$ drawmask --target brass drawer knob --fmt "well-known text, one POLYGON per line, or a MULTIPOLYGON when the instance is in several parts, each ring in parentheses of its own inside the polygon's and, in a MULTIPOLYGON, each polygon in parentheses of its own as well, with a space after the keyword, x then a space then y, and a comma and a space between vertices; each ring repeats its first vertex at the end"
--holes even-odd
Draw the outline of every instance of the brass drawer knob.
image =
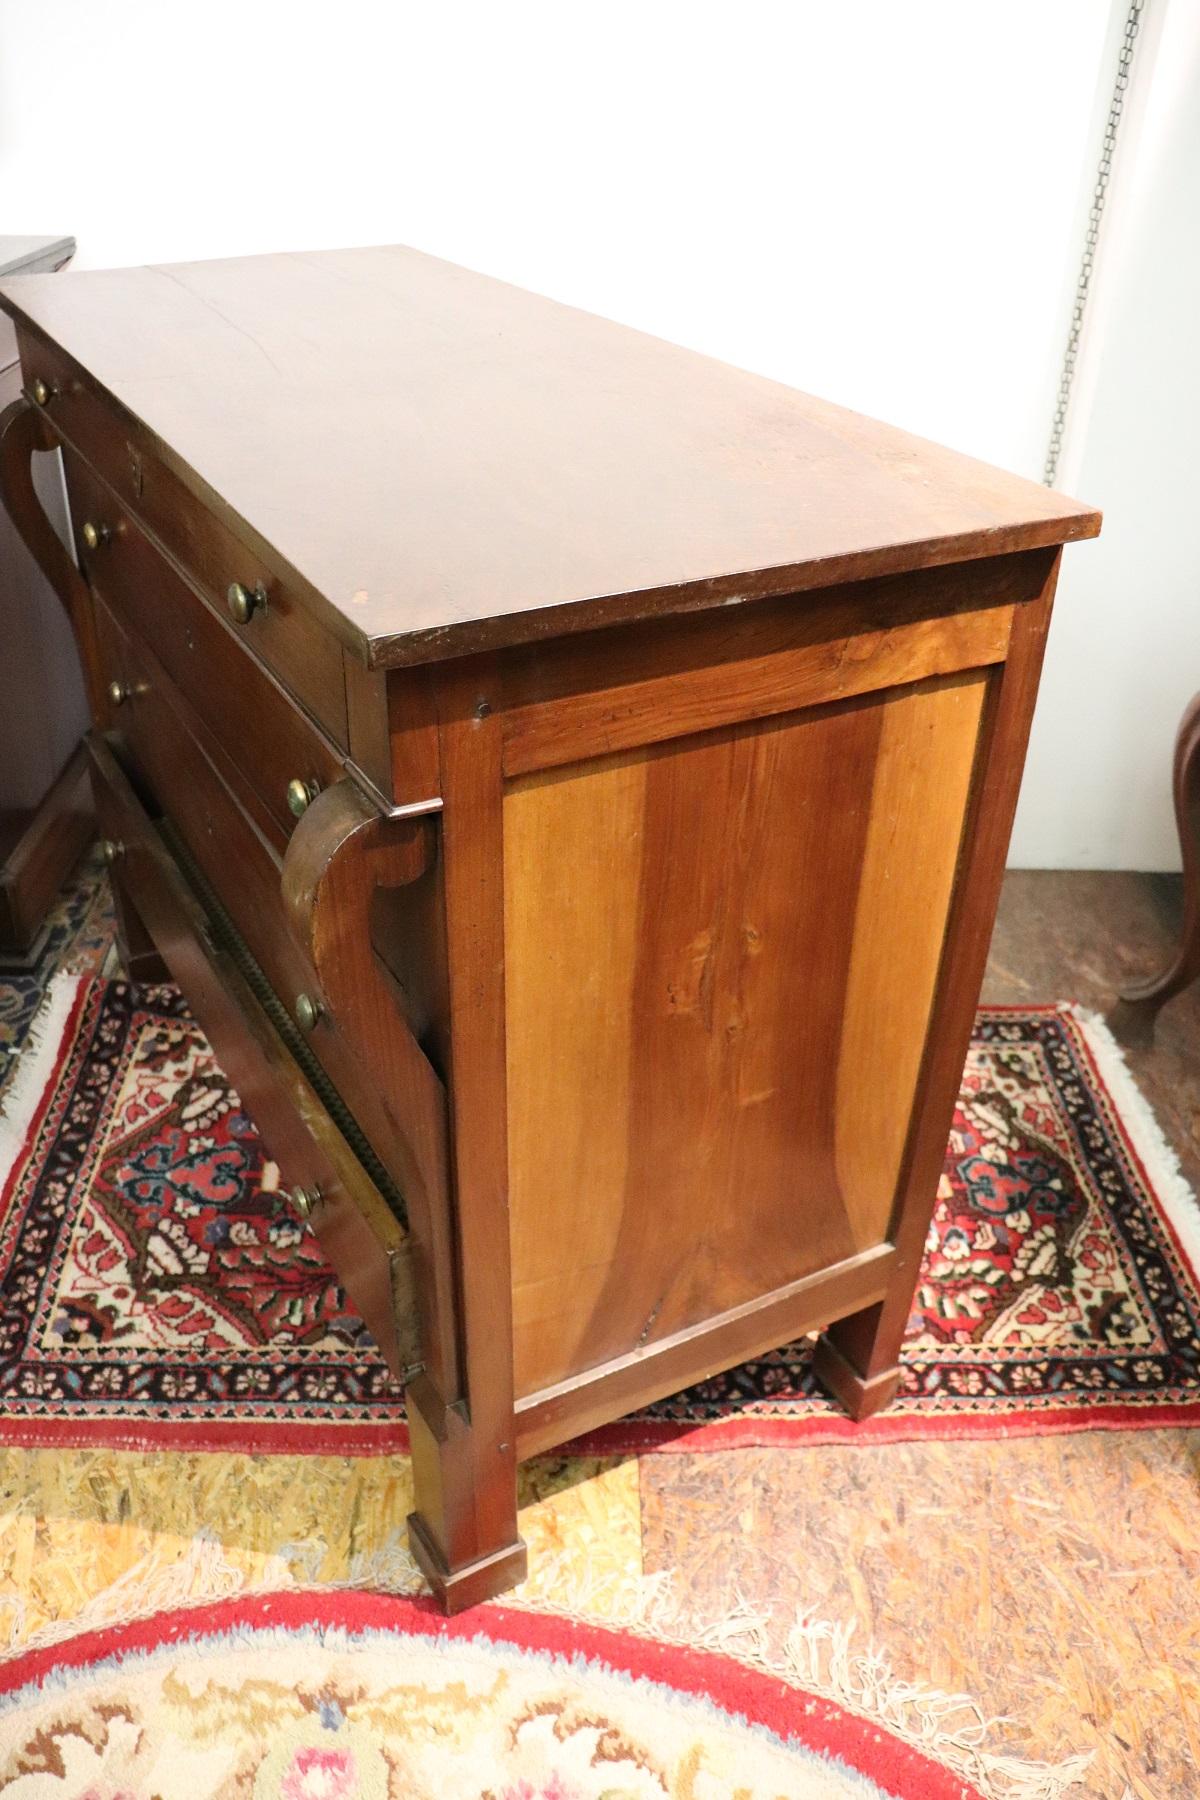
POLYGON ((52 391, 46 382, 40 378, 35 378, 31 385, 31 393, 36 403, 40 406, 46 406, 52 396, 52 391))
POLYGON ((306 993, 299 993, 295 1003, 295 1017, 297 1023, 304 1032, 312 1032, 323 1014, 324 1008, 318 999, 306 993))
POLYGON ((265 610, 267 603, 266 591, 260 582, 251 589, 236 581, 230 584, 227 590, 227 602, 229 611, 236 623, 243 625, 248 624, 256 612, 265 610))
POLYGON ((320 1187, 307 1188, 297 1187, 291 1191, 291 1202, 294 1210, 301 1220, 308 1222, 321 1198, 320 1187))
POLYGON ((111 540, 113 535, 112 528, 104 523, 97 524, 89 520, 85 522, 82 528, 82 536, 87 549, 94 551, 102 545, 108 544, 111 540))
POLYGON ((119 680, 114 680, 108 684, 107 692, 110 703, 115 707, 122 705, 131 695, 132 690, 119 680))
POLYGON ((125 847, 123 842, 106 838, 100 840, 98 847, 101 859, 105 865, 110 867, 118 861, 125 853, 125 847))
POLYGON ((320 791, 320 783, 315 779, 307 780, 297 777, 289 781, 286 791, 287 804, 290 811, 296 818, 301 817, 320 791))

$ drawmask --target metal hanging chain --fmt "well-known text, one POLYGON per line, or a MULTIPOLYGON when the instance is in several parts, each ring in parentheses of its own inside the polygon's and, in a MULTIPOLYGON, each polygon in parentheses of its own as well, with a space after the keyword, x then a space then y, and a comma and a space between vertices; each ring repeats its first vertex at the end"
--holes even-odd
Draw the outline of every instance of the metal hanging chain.
POLYGON ((1093 192, 1069 330, 1060 375, 1043 478, 1046 486, 1055 485, 1076 369, 1078 351, 1092 281, 1101 223, 1108 195, 1117 140, 1134 57, 1135 45, 1146 0, 1131 0, 1117 59, 1117 70, 1104 133, 1096 182, 1093 192))

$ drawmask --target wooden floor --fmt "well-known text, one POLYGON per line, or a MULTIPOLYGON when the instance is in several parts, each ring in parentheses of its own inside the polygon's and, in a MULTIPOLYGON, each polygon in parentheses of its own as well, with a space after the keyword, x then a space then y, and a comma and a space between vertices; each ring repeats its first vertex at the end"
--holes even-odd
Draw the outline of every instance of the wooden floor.
POLYGON ((1015 1003, 1069 997, 1102 1013, 1121 1040, 1138 1083, 1179 1154, 1190 1185, 1200 1193, 1200 982, 1163 1009, 1150 1040, 1145 1040, 1135 1013, 1115 1002, 1119 988, 1169 963, 1180 919, 1181 885, 1178 877, 1132 873, 1013 871, 1007 875, 984 988, 986 1002, 1015 1003))
MULTIPOLYGON (((674 1603, 708 1620, 724 1618, 739 1601, 771 1615, 779 1632, 797 1611, 854 1627, 857 1646, 876 1645, 900 1678, 972 1695, 991 1719, 989 1747, 1025 1760, 1095 1752, 1088 1775, 1068 1792, 1085 1800, 1181 1800, 1200 1795, 1200 1432, 1140 1431, 978 1443, 884 1445, 661 1455, 608 1461, 543 1457, 523 1466, 521 1527, 530 1544, 530 1594, 563 1606, 617 1607, 642 1576, 670 1571, 674 1603)), ((407 1503, 408 1472, 403 1460, 12 1451, 0 1452, 0 1640, 10 1627, 17 1641, 48 1619, 76 1616, 91 1596, 149 1557, 170 1591, 169 1569, 195 1563, 195 1580, 264 1583, 382 1574, 407 1503)), ((985 994, 992 1001, 1076 999, 1108 1014, 1118 985, 1166 960, 1178 911, 1178 884, 1163 877, 1015 873, 1008 878, 985 994)), ((1134 1071, 1200 1188, 1200 989, 1166 1009, 1154 1041, 1131 1049, 1134 1071)))

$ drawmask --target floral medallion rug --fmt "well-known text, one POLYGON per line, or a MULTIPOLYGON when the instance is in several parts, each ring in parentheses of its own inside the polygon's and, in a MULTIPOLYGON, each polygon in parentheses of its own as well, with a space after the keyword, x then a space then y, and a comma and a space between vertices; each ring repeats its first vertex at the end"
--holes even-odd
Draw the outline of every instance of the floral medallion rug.
MULTIPOLYGON (((281 1200, 275 1168, 177 991, 59 973, 0 1091, 0 1440, 15 1444, 358 1453, 406 1447, 400 1394, 312 1239, 281 1200)), ((1039 1432, 1200 1422, 1200 1232, 1195 1205, 1105 1029, 1066 1005, 987 1010, 978 1017, 907 1340, 901 1393, 885 1414, 856 1427, 813 1384, 807 1342, 779 1349, 584 1439, 575 1448, 593 1453, 1039 1432)))
POLYGON ((712 1651, 520 1609, 484 1606, 457 1620, 443 1620, 423 1601, 375 1594, 296 1591, 231 1599, 156 1615, 26 1652, 0 1666, 0 1788, 10 1800, 71 1800, 103 1794, 245 1796, 261 1800, 618 1800, 776 1800, 783 1794, 798 1800, 981 1800, 979 1788, 876 1716, 860 1714, 797 1683, 785 1672, 712 1651))

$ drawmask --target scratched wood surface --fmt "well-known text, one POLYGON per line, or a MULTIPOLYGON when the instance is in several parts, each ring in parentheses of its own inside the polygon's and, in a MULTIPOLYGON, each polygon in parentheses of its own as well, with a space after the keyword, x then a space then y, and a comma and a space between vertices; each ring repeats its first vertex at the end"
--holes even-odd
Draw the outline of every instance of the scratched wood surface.
MULTIPOLYGON (((0 284, 0 304, 33 329, 25 373, 56 388, 47 410, 69 437, 119 480, 132 442, 146 460, 143 505, 170 534, 159 470, 204 501, 290 599, 293 592, 362 655, 382 664, 433 659, 610 623, 1096 535, 1097 513, 1033 483, 763 378, 398 245, 31 277, 0 284), (97 416, 122 408, 109 457, 96 448, 97 416), (86 381, 58 360, 46 340, 72 357, 86 381)), ((180 534, 181 559, 210 552, 193 534, 180 534)))

